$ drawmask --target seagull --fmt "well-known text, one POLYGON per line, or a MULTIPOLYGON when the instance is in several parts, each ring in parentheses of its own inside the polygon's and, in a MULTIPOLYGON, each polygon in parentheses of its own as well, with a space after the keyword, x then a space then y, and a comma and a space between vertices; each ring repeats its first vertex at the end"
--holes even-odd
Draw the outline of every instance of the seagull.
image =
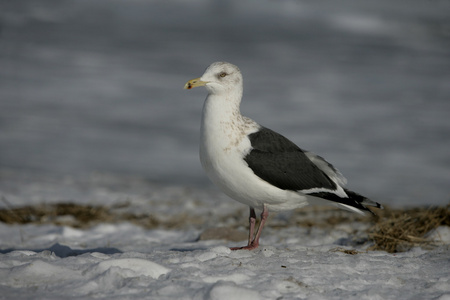
POLYGON ((258 248, 262 230, 270 212, 293 210, 311 204, 333 204, 341 208, 362 214, 368 212, 373 213, 367 206, 382 208, 380 204, 345 188, 347 181, 341 173, 323 158, 313 153, 302 149, 282 135, 257 123, 251 119, 241 115, 240 107, 243 91, 243 77, 238 67, 228 62, 215 62, 210 65, 201 77, 189 80, 183 88, 188 89, 204 86, 208 92, 203 108, 201 124, 200 155, 201 164, 211 181, 231 198, 250 207, 248 244, 243 247, 234 247, 230 250, 246 249, 251 250, 258 248), (255 233, 256 215, 255 210, 262 211, 259 226, 255 233))

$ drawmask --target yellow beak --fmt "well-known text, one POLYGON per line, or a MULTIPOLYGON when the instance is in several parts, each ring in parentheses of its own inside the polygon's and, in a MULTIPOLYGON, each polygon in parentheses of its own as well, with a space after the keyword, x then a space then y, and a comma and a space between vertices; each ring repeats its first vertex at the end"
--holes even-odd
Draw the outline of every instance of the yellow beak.
POLYGON ((196 78, 191 80, 190 80, 184 85, 184 89, 191 89, 195 87, 204 86, 209 82, 201 81, 200 78, 196 78))

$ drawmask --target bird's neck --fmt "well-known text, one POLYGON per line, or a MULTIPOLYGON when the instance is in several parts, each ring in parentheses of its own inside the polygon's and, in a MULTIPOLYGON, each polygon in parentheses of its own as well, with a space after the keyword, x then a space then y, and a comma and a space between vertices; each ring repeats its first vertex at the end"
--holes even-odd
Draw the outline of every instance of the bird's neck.
POLYGON ((205 101, 203 108, 203 119, 207 119, 206 121, 210 124, 229 122, 235 122, 243 118, 240 112, 240 105, 242 93, 232 93, 225 95, 221 95, 209 94, 205 101))
POLYGON ((233 95, 237 98, 230 98, 230 93, 227 97, 220 95, 210 94, 205 101, 203 108, 201 130, 202 140, 215 140, 217 145, 227 144, 237 137, 230 135, 230 128, 239 129, 243 123, 243 118, 240 112, 240 103, 241 95, 233 95))

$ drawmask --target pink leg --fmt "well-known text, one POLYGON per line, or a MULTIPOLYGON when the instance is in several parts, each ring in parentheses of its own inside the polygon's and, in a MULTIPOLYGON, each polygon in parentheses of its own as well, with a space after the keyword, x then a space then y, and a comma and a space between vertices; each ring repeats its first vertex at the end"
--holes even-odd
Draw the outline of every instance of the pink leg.
POLYGON ((255 212, 253 208, 250 208, 250 214, 249 221, 250 225, 249 232, 249 238, 248 245, 243 247, 233 247, 229 249, 234 250, 251 250, 256 249, 259 245, 259 239, 261 235, 265 222, 266 221, 269 214, 268 210, 267 210, 266 206, 263 207, 263 211, 261 214, 261 220, 255 237, 253 238, 254 233, 254 229, 256 221, 256 216, 255 212))
POLYGON ((255 250, 259 245, 259 239, 261 235, 264 225, 269 215, 269 212, 265 205, 261 214, 261 219, 256 236, 252 243, 253 245, 254 243, 255 250))
POLYGON ((254 232, 256 221, 256 216, 254 208, 250 207, 249 224, 249 230, 248 245, 250 245, 253 240, 254 236, 254 232))

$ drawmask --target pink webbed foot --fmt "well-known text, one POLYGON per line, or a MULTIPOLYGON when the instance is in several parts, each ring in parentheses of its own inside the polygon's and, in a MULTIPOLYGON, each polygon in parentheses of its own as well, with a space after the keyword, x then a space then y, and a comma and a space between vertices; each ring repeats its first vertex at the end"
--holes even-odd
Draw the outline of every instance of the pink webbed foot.
POLYGON ((239 247, 232 247, 229 249, 233 251, 238 250, 253 250, 258 248, 259 244, 259 239, 266 220, 269 214, 267 209, 265 205, 264 204, 263 210, 261 214, 261 220, 257 231, 255 237, 254 234, 254 229, 256 221, 256 215, 254 210, 251 206, 250 208, 249 225, 250 223, 249 230, 249 237, 248 244, 247 246, 239 247))
POLYGON ((232 247, 229 249, 233 251, 238 250, 253 250, 258 248, 259 244, 260 243, 256 243, 252 242, 252 243, 246 246, 240 247, 232 247))

